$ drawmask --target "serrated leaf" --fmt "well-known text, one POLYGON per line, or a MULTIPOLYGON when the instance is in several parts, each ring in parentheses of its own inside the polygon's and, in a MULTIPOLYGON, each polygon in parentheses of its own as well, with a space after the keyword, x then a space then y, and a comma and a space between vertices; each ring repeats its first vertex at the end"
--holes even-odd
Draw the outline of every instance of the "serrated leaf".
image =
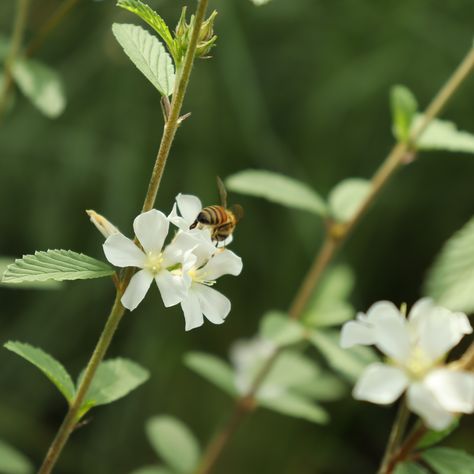
POLYGON ((309 211, 321 216, 325 216, 327 212, 326 205, 323 199, 310 187, 304 183, 284 175, 268 171, 258 170, 244 170, 227 178, 226 183, 229 190, 240 193, 264 198, 270 201, 278 203, 288 207, 309 211))
MULTIPOLYGON (((474 134, 467 132, 458 130, 456 125, 452 122, 437 119, 433 119, 425 130, 416 142, 416 148, 420 150, 442 150, 455 152, 474 153, 474 134)), ((413 121, 412 130, 416 130, 420 123, 423 119, 423 115, 419 114, 413 121)))
POLYGON ((285 313, 274 311, 270 311, 263 316, 260 325, 260 333, 261 337, 270 341, 279 346, 283 346, 293 344, 305 338, 305 328, 298 322, 292 319, 285 313))
POLYGON ((118 0, 117 6, 125 9, 137 15, 155 30, 160 36, 165 43, 174 59, 176 62, 176 54, 175 41, 168 27, 162 17, 147 5, 138 0, 118 0))
POLYGON ((349 380, 353 382, 357 380, 367 365, 378 360, 374 353, 370 348, 361 346, 348 349, 342 349, 339 344, 339 333, 335 331, 324 330, 316 330, 311 333, 309 339, 325 358, 329 366, 343 375, 349 380))
POLYGON ((54 70, 40 61, 24 58, 20 58, 15 61, 12 68, 12 76, 22 92, 43 114, 50 118, 56 118, 64 111, 66 104, 63 83, 58 73, 54 70))
POLYGON ((198 442, 189 428, 182 422, 170 416, 158 416, 150 419, 146 425, 146 431, 150 442, 155 450, 172 469, 180 473, 187 474, 193 471, 199 461, 200 455, 200 448, 198 442))
MULTIPOLYGON (((138 364, 130 360, 122 358, 117 358, 104 361, 100 365, 93 380, 85 398, 81 411, 82 415, 92 407, 111 403, 125 396, 149 379, 149 371, 138 364)), ((82 372, 78 382, 78 387, 83 377, 84 372, 82 372)))
POLYGON ((58 389, 70 404, 75 395, 75 386, 70 376, 62 364, 41 349, 32 346, 26 343, 22 343, 13 341, 9 341, 3 346, 7 349, 22 357, 41 370, 46 376, 58 389))
POLYGON ((390 99, 392 115, 392 123, 394 134, 398 141, 404 142, 408 141, 413 120, 418 109, 418 105, 415 97, 409 89, 401 85, 397 85, 392 87, 390 95, 390 99))
POLYGON ((424 292, 427 296, 431 296, 437 303, 454 311, 462 311, 468 313, 474 312, 474 217, 446 242, 441 251, 436 258, 433 265, 429 271, 424 287, 424 292))
MULTIPOLYGON (((42 281, 24 282, 21 286, 16 285, 15 288, 26 289, 54 290, 59 289, 63 286, 61 282, 56 281, 52 280, 42 281)), ((14 263, 16 259, 5 257, 0 257, 0 278, 6 271, 8 266, 14 263)), ((8 288, 12 288, 12 285, 5 283, 0 279, 0 286, 8 288)))
POLYGON ((397 465, 394 471, 394 474, 429 474, 429 472, 423 467, 419 465, 412 462, 406 462, 398 464, 397 465))
POLYGON ((371 183, 369 180, 358 178, 350 178, 342 181, 335 186, 331 191, 328 198, 329 209, 332 217, 339 222, 348 222, 356 213, 364 201, 370 193, 371 189, 371 183))
POLYGON ((276 397, 259 400, 259 404, 267 408, 289 416, 305 419, 309 421, 321 424, 327 423, 329 420, 329 415, 323 408, 305 397, 292 393, 284 393, 276 397))
POLYGON ((130 474, 177 474, 173 471, 172 471, 165 467, 152 465, 150 466, 145 466, 136 470, 135 470, 130 474))
POLYGON ((139 26, 128 24, 121 24, 113 23, 112 30, 114 35, 126 54, 147 79, 151 82, 162 95, 168 96, 173 93, 175 81, 175 74, 173 64, 171 58, 163 46, 157 38, 139 26))
POLYGON ((203 377, 230 395, 233 396, 237 395, 237 392, 234 381, 234 376, 232 368, 226 362, 219 358, 203 352, 190 352, 185 355, 184 359, 184 363, 187 367, 203 377))
POLYGON ((415 448, 419 449, 424 449, 434 445, 438 443, 444 439, 452 433, 459 425, 459 418, 455 418, 454 420, 448 427, 441 431, 429 430, 425 433, 415 448))
POLYGON ((421 455, 422 459, 438 474, 472 474, 474 471, 474 457, 471 455, 463 451, 450 448, 440 447, 436 448, 432 448, 423 452, 421 455))
POLYGON ((26 255, 19 259, 7 267, 2 279, 2 283, 16 283, 51 280, 61 281, 66 280, 88 279, 99 278, 109 276, 114 273, 114 269, 107 264, 86 255, 67 250, 50 250, 46 251, 38 251, 33 255, 26 255))
POLYGON ((21 453, 14 448, 4 442, 0 440, 0 473, 5 474, 29 474, 33 473, 34 468, 30 461, 21 453))

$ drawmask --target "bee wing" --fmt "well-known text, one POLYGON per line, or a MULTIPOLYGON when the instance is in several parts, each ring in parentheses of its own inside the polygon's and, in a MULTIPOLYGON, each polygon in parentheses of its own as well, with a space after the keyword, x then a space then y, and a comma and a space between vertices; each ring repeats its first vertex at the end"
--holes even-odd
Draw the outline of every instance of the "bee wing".
POLYGON ((221 204, 224 208, 227 208, 227 191, 224 184, 222 180, 219 176, 216 177, 217 181, 217 185, 221 204))
POLYGON ((238 204, 235 204, 231 206, 231 210, 238 221, 240 221, 244 216, 244 210, 242 206, 238 204))

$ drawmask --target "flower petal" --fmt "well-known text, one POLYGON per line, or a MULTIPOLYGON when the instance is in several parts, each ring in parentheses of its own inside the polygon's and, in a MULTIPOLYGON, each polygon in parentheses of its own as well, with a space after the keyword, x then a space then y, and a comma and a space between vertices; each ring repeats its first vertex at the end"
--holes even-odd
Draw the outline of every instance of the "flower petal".
POLYGON ((373 327, 374 326, 357 321, 349 321, 344 324, 342 328, 340 342, 340 346, 343 348, 349 348, 355 345, 371 345, 375 343, 375 337, 373 327))
POLYGON ((142 270, 133 275, 121 299, 121 302, 123 306, 131 311, 135 309, 144 298, 153 280, 153 275, 147 270, 142 270))
POLYGON ((200 303, 196 293, 191 289, 190 290, 186 298, 181 302, 181 306, 184 314, 185 320, 185 330, 187 331, 191 330, 200 326, 204 323, 204 318, 202 312, 200 303))
POLYGON ((187 296, 187 287, 182 277, 178 275, 173 275, 170 271, 164 270, 155 275, 155 280, 158 286, 165 307, 169 307, 179 303, 187 296))
POLYGON ((215 280, 224 274, 228 274, 236 276, 240 274, 243 266, 242 259, 230 250, 225 249, 216 253, 201 270, 200 273, 202 273, 206 280, 215 280))
POLYGON ((163 252, 163 266, 166 267, 172 266, 178 263, 183 263, 186 254, 189 256, 191 252, 189 252, 199 244, 194 237, 190 233, 182 231, 178 231, 171 243, 166 246, 163 252))
POLYGON ((407 388, 408 382, 408 378, 401 369, 380 363, 373 363, 366 368, 354 387, 353 394, 354 398, 380 404, 389 404, 395 401, 403 392, 407 388))
POLYGON ((429 428, 436 430, 442 430, 448 427, 454 418, 453 414, 443 408, 437 400, 432 392, 421 382, 417 382, 410 385, 407 394, 407 402, 409 409, 421 417, 429 428))
POLYGON ((109 262, 118 267, 134 267, 143 268, 146 258, 145 254, 137 247, 134 242, 123 235, 124 234, 119 233, 108 237, 103 245, 104 254, 109 262))
POLYGON ((192 195, 182 194, 181 193, 176 196, 176 201, 180 212, 182 216, 188 225, 188 228, 194 222, 202 208, 202 204, 200 200, 196 196, 192 195))
POLYGON ((470 413, 474 412, 474 374, 467 372, 451 370, 447 368, 442 368, 431 371, 424 380, 423 383, 434 395, 437 400, 444 409, 451 412, 462 413, 470 413))
POLYGON ((133 225, 135 233, 145 252, 152 252, 156 254, 160 252, 163 246, 164 241, 168 233, 169 226, 169 222, 164 214, 156 209, 151 210, 141 214, 135 218, 133 225))
POLYGON ((209 321, 215 324, 222 324, 229 313, 231 308, 231 304, 230 300, 219 292, 205 285, 199 284, 195 284, 194 290, 197 294, 201 307, 203 313, 209 321))

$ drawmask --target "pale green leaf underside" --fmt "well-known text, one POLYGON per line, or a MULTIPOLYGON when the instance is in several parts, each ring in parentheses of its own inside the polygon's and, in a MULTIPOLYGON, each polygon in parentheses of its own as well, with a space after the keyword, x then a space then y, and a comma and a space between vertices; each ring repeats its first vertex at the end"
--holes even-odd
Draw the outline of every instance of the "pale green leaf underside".
POLYGON ((435 261, 429 272, 425 285, 425 294, 432 297, 438 303, 454 311, 462 311, 468 313, 474 312, 474 217, 447 241, 435 261))
POLYGON ((26 255, 9 265, 3 276, 2 283, 16 283, 51 280, 61 281, 66 280, 88 279, 99 278, 109 276, 114 273, 114 269, 107 264, 86 255, 67 250, 50 250, 46 251, 38 251, 33 255, 26 255))
POLYGON ((234 376, 232 368, 225 362, 219 358, 202 352, 190 352, 184 356, 184 362, 187 367, 220 388, 231 396, 235 396, 237 392, 234 381, 234 376))
POLYGON ((369 194, 371 189, 371 183, 367 180, 359 178, 349 178, 337 184, 329 194, 328 201, 330 212, 333 218, 341 222, 347 222, 353 217, 369 194))
POLYGON ((62 81, 58 73, 45 64, 36 60, 21 58, 23 59, 17 59, 13 65, 12 74, 15 81, 25 96, 45 115, 50 118, 56 118, 62 113, 66 105, 66 101, 62 81))
POLYGON ((259 170, 244 170, 227 178, 226 183, 229 190, 240 193, 264 198, 268 200, 285 206, 308 211, 323 216, 327 213, 326 205, 323 199, 309 186, 295 179, 274 172, 259 170))
POLYGON ((333 401, 342 398, 347 392, 347 385, 340 378, 340 377, 328 372, 322 372, 317 375, 317 377, 306 381, 305 383, 295 387, 295 391, 299 394, 303 395, 308 398, 318 401, 333 401))
POLYGON ((418 107, 416 99, 409 89, 401 85, 397 85, 392 87, 390 96, 393 128, 395 136, 398 140, 404 142, 408 140, 410 133, 411 125, 417 111, 418 107))
POLYGON ((429 472, 423 467, 419 465, 412 462, 406 462, 398 464, 397 465, 394 471, 394 474, 429 474, 429 472))
POLYGON ((200 448, 198 442, 188 427, 180 421, 170 416, 157 416, 150 419, 146 425, 146 431, 151 444, 155 450, 172 469, 180 473, 186 474, 192 472, 197 465, 200 455, 200 448))
POLYGON ((421 454, 422 459, 438 474, 472 474, 474 471, 474 457, 471 455, 463 451, 450 448, 440 447, 436 448, 432 448, 426 451, 421 454))
POLYGON ((46 376, 59 390, 64 396, 68 402, 71 402, 75 394, 75 386, 70 376, 61 363, 42 350, 25 343, 10 341, 3 346, 7 349, 22 357, 41 370, 46 376))
POLYGON ((269 340, 279 346, 283 346, 295 343, 304 339, 304 334, 305 330, 303 326, 296 321, 292 319, 285 313, 274 311, 270 311, 263 316, 260 325, 260 334, 262 338, 269 340))
MULTIPOLYGON (((45 290, 58 289, 62 287, 62 283, 57 281, 51 280, 46 281, 39 281, 25 282, 21 285, 15 285, 14 288, 27 289, 36 289, 45 290)), ((7 269, 7 267, 15 262, 15 258, 0 257, 0 277, 4 274, 7 269)), ((12 288, 12 286, 5 283, 0 280, 0 286, 8 288, 12 288)))
POLYGON ((0 473, 5 474, 33 474, 33 466, 29 460, 21 453, 9 445, 0 440, 0 473))
POLYGON ((157 38, 144 29, 139 26, 130 24, 121 24, 113 23, 112 30, 117 40, 133 63, 156 88, 162 95, 167 96, 171 95, 174 89, 175 77, 174 68, 171 58, 163 46, 157 38))
MULTIPOLYGON (((458 130, 454 123, 437 119, 434 119, 416 142, 416 148, 422 150, 443 150, 455 152, 474 153, 474 134, 458 130)), ((413 123, 412 130, 416 128, 424 117, 418 114, 413 123)))
POLYGON ((175 472, 170 470, 167 468, 160 466, 156 466, 152 465, 150 466, 145 466, 136 470, 135 470, 130 474, 176 474, 175 472))

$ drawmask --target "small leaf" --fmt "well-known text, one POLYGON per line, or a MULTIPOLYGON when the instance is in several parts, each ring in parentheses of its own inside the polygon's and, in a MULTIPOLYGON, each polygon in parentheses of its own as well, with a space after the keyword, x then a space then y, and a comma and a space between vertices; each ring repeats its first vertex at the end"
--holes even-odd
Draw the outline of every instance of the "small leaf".
POLYGON ((371 189, 371 182, 367 180, 359 178, 350 178, 342 181, 335 186, 331 191, 328 198, 330 212, 333 218, 340 222, 347 222, 354 216, 370 193, 371 189))
POLYGON ((262 338, 269 340, 279 346, 291 345, 304 339, 305 335, 305 328, 295 320, 289 318, 288 314, 276 311, 270 311, 263 316, 260 325, 260 334, 262 338))
POLYGON ((170 416, 158 416, 152 418, 147 422, 146 429, 149 440, 155 450, 166 462, 172 469, 180 473, 187 474, 193 471, 199 461, 200 453, 200 448, 198 442, 188 427, 180 421, 170 416))
POLYGON ((137 15, 155 30, 160 36, 165 43, 176 62, 176 51, 174 38, 165 22, 160 15, 147 5, 138 0, 118 0, 117 6, 125 9, 137 15))
POLYGON ((328 372, 323 372, 318 374, 316 379, 307 380, 305 384, 298 385, 295 389, 297 393, 318 401, 333 401, 342 398, 347 392, 347 388, 346 384, 342 382, 340 378, 328 372))
POLYGON ((278 203, 288 207, 309 211, 321 216, 325 216, 327 212, 326 205, 322 198, 310 187, 304 183, 284 175, 268 171, 252 170, 245 170, 231 176, 226 180, 226 184, 229 190, 240 193, 264 198, 270 201, 278 203))
POLYGON ((329 421, 329 417, 326 411, 320 406, 302 396, 292 393, 284 393, 276 397, 268 398, 259 401, 259 404, 267 408, 289 416, 305 419, 309 421, 321 424, 327 423, 329 421))
POLYGON ((270 2, 272 0, 250 0, 257 6, 261 6, 266 4, 270 2))
POLYGON ((436 258, 434 263, 428 274, 424 287, 424 293, 436 300, 437 303, 454 311, 462 311, 468 313, 474 313, 474 217, 447 241, 439 254, 436 258))
MULTIPOLYGON (((454 123, 437 119, 433 119, 416 142, 416 148, 420 150, 442 150, 455 152, 474 153, 474 134, 458 130, 454 123)), ((412 129, 415 130, 423 119, 423 115, 420 114, 415 118, 412 129)))
POLYGON ((73 381, 63 365, 51 356, 40 349, 25 343, 10 341, 3 346, 7 349, 22 357, 41 370, 48 378, 59 390, 70 404, 75 395, 75 389, 73 381))
POLYGON ((426 451, 421 454, 422 459, 438 474, 472 474, 474 471, 474 457, 471 455, 463 451, 450 448, 440 447, 432 448, 426 451))
MULTIPOLYGON (((54 290, 62 288, 63 286, 62 282, 51 280, 46 281, 39 281, 25 282, 21 285, 14 286, 14 288, 25 289, 29 289, 54 290)), ((0 257, 0 278, 6 271, 8 266, 14 263, 16 259, 5 257, 0 257)), ((0 279, 0 286, 8 288, 12 288, 12 285, 5 283, 0 279)))
POLYGON ((348 349, 341 348, 339 344, 339 335, 337 332, 328 330, 324 331, 320 330, 318 331, 313 331, 309 339, 325 358, 328 364, 335 370, 339 372, 351 381, 357 380, 365 368, 368 364, 376 361, 377 359, 373 351, 367 347, 356 347, 348 349))
POLYGON ((234 397, 237 393, 234 381, 234 376, 232 368, 225 362, 219 358, 203 352, 190 352, 185 355, 184 362, 187 367, 200 375, 230 395, 234 397))
POLYGON ((409 89, 401 85, 392 86, 390 97, 391 101, 392 119, 394 134, 398 141, 403 142, 407 142, 409 138, 412 122, 418 109, 418 105, 415 97, 409 89))
POLYGON ((166 467, 158 466, 150 465, 152 466, 145 466, 136 470, 135 470, 130 474, 175 474, 175 472, 170 470, 166 467))
POLYGON ((394 471, 394 474, 429 474, 429 472, 423 467, 419 465, 412 462, 406 462, 398 464, 397 465, 394 471))
POLYGON ((58 73, 45 64, 35 60, 22 58, 15 61, 12 68, 12 74, 14 79, 25 96, 45 115, 50 118, 56 118, 63 112, 66 105, 66 101, 62 81, 58 73))
POLYGON ((429 430, 425 433, 417 445, 417 449, 424 449, 438 443, 450 435, 459 425, 459 418, 455 418, 454 420, 448 427, 441 431, 429 430))
POLYGON ((175 75, 172 61, 165 49, 158 39, 139 26, 128 24, 120 24, 114 23, 112 26, 113 33, 129 58, 142 73, 157 89, 164 96, 168 96, 173 93, 175 81, 175 75))
MULTIPOLYGON (((104 361, 100 365, 85 398, 82 409, 82 415, 94 406, 108 404, 122 398, 149 379, 149 371, 144 368, 133 361, 122 358, 117 358, 104 361)), ((84 372, 82 372, 78 382, 78 387, 81 382, 84 372)))
POLYGON ((83 279, 90 279, 104 277, 112 275, 115 271, 109 265, 86 255, 77 253, 69 250, 50 250, 46 251, 38 251, 33 255, 26 255, 9 265, 3 276, 2 283, 17 283, 37 281, 55 280, 57 281, 83 279))
POLYGON ((9 445, 0 440, 0 473, 5 474, 32 474, 34 470, 33 466, 29 460, 21 453, 9 445))

